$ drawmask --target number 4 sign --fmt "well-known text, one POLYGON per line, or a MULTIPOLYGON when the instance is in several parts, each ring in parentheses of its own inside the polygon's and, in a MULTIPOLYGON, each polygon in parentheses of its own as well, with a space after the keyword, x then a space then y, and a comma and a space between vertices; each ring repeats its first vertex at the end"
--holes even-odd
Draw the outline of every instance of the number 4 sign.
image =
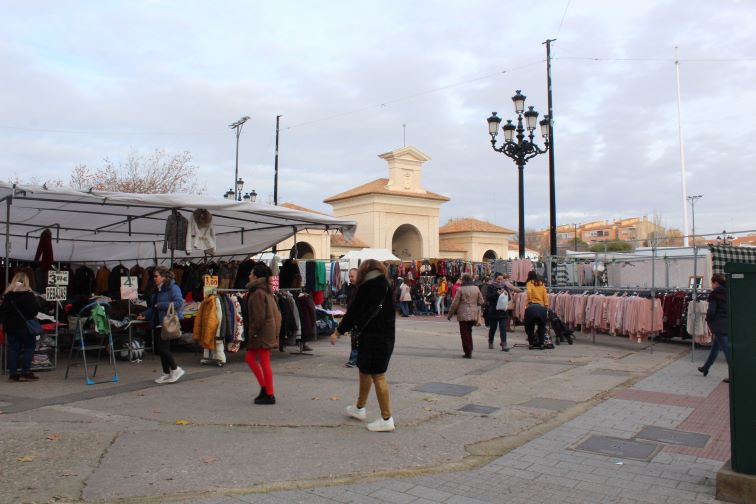
POLYGON ((120 289, 121 299, 125 299, 136 300, 138 296, 137 288, 138 284, 138 278, 134 276, 122 276, 120 279, 121 285, 120 289))

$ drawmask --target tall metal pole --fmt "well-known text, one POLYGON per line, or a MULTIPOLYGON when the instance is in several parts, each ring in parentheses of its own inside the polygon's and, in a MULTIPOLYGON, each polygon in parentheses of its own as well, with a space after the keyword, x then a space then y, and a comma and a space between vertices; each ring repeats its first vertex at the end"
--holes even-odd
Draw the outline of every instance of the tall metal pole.
POLYGON ((555 172, 554 147, 554 117, 552 99, 551 59, 550 49, 551 43, 557 39, 548 39, 545 41, 547 53, 547 101, 549 124, 549 141, 550 145, 549 152, 549 182, 550 216, 549 235, 550 243, 550 256, 557 256, 556 220, 555 172))
POLYGON ((241 201, 241 196, 240 192, 237 187, 238 174, 239 154, 239 141, 241 129, 241 125, 237 125, 236 130, 236 152, 235 171, 234 182, 232 186, 234 189, 235 201, 241 201))
MULTIPOLYGON (((702 198, 702 195, 693 195, 687 197, 691 205, 692 226, 693 248, 694 248, 693 255, 694 259, 693 276, 693 302, 696 303, 698 282, 697 279, 697 261, 698 257, 695 236, 695 204, 698 199, 702 198)), ((695 348, 695 338, 691 338, 691 361, 693 361, 695 348)), ((697 327, 697 321, 698 311, 694 309, 693 312, 693 327, 697 327)))
POLYGON ((519 218, 518 222, 519 244, 519 250, 518 254, 521 259, 525 257, 525 236, 524 213, 524 164, 518 160, 517 166, 518 168, 518 184, 519 206, 519 218))
MULTIPOLYGON (((278 181, 279 159, 279 141, 280 121, 281 115, 276 115, 276 126, 275 149, 274 174, 274 190, 273 197, 274 205, 278 206, 278 181)), ((275 243, 272 248, 272 253, 275 255, 277 252, 277 246, 275 243)))
POLYGON ((675 62, 677 93, 677 104, 678 130, 680 153, 680 162, 682 187, 683 221, 684 231, 683 233, 684 247, 689 247, 688 233, 689 235, 687 204, 687 194, 684 149, 681 115, 681 103, 680 80, 678 47, 675 45, 675 62))
POLYGON ((280 121, 281 115, 276 115, 276 127, 275 150, 274 180, 274 192, 273 197, 274 205, 278 205, 278 181, 279 159, 279 141, 280 121))
MULTIPOLYGON (((6 222, 5 245, 5 270, 4 274, 5 286, 8 287, 9 277, 9 273, 10 269, 9 265, 10 243, 9 239, 10 229, 10 220, 11 200, 12 196, 9 196, 6 200, 6 222)), ((15 187, 13 190, 15 191, 15 187)))

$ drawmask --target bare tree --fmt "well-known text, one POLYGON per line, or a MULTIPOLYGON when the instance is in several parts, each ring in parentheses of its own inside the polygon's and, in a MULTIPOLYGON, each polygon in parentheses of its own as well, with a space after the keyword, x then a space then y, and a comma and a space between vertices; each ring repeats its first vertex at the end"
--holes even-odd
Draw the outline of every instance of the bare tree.
POLYGON ((650 223, 651 229, 646 238, 646 242, 649 247, 655 248, 666 244, 667 235, 666 230, 663 225, 663 220, 660 212, 654 211, 650 223))
POLYGON ((102 167, 94 170, 85 165, 78 165, 73 169, 70 180, 71 187, 80 190, 93 190, 149 194, 168 193, 187 193, 200 194, 205 191, 196 181, 197 166, 191 163, 191 153, 187 151, 169 156, 164 149, 158 149, 147 155, 132 151, 125 161, 116 163, 106 158, 102 167))

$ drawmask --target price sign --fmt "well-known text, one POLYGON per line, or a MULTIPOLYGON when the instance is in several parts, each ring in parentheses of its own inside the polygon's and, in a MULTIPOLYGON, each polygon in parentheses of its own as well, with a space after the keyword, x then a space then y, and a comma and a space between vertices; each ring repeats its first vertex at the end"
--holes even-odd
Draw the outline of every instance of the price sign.
POLYGON ((52 286, 50 287, 46 287, 46 294, 45 296, 47 301, 63 301, 67 299, 67 290, 66 286, 52 286))
POLYGON ((138 278, 135 276, 122 276, 120 279, 120 294, 122 299, 136 300, 138 297, 138 278))
POLYGON ((48 270, 48 285, 57 286, 67 286, 69 283, 69 272, 64 270, 60 271, 52 270, 48 270))
POLYGON ((214 293, 212 292, 217 289, 219 285, 219 277, 216 275, 203 275, 203 281, 204 285, 203 292, 205 296, 208 296, 214 293))
POLYGON ((270 279, 270 284, 272 291, 273 292, 277 292, 279 289, 280 285, 280 281, 279 276, 275 275, 277 276, 271 276, 270 279))

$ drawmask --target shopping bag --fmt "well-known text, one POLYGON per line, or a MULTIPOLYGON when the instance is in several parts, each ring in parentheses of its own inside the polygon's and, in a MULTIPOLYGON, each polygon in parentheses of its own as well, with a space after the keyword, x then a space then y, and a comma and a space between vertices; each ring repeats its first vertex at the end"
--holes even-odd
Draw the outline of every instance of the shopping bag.
POLYGON ((499 294, 496 305, 496 310, 499 310, 504 311, 508 309, 509 300, 509 296, 507 292, 505 291, 499 294))
POLYGON ((161 340, 169 340, 178 339, 181 335, 181 331, 180 322, 176 313, 173 303, 171 303, 162 322, 161 335, 161 340))
POLYGON ((477 317, 475 321, 475 326, 479 326, 483 325, 483 317, 481 309, 478 309, 477 313, 477 317))

